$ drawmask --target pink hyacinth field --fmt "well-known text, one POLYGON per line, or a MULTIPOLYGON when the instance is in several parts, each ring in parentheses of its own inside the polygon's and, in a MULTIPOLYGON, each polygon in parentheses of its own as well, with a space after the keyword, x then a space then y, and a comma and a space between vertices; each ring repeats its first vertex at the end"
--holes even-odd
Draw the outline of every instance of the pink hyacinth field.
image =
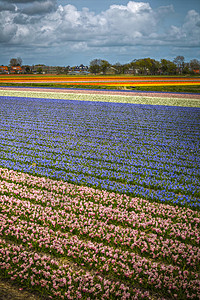
POLYGON ((199 243, 199 230, 200 218, 199 213, 188 209, 164 204, 152 203, 141 199, 80 186, 41 177, 37 177, 6 169, 0 169, 1 187, 0 191, 1 209, 1 237, 0 264, 1 272, 4 276, 23 287, 27 287, 50 299, 182 299, 198 299, 200 294, 199 267, 200 254, 199 243))

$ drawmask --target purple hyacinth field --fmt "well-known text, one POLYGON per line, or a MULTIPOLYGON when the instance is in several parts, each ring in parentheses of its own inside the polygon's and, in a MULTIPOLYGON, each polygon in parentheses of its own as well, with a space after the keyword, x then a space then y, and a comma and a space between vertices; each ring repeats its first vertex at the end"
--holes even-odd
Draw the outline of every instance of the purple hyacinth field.
POLYGON ((85 101, 9 96, 0 96, 0 264, 1 278, 44 299, 200 299, 200 293, 200 188, 200 107, 192 107, 89 101, 85 101))

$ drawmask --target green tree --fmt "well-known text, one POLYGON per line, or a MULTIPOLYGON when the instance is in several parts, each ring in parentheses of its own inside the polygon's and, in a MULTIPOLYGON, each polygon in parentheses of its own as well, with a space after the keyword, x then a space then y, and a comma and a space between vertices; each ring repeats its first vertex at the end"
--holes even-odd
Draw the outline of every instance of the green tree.
POLYGON ((95 74, 96 75, 98 73, 100 73, 100 68, 101 60, 99 59, 95 59, 90 62, 89 70, 90 72, 95 74))
POLYGON ((163 74, 167 74, 168 72, 168 68, 170 61, 165 59, 161 59, 161 70, 163 74))
POLYGON ((190 72, 190 67, 189 63, 185 63, 184 66, 183 70, 182 71, 183 74, 189 74, 190 72))
POLYGON ((162 59, 161 60, 160 67, 162 72, 165 76, 165 74, 173 75, 171 74, 176 74, 176 68, 177 68, 175 63, 171 62, 170 60, 162 59))
POLYGON ((123 65, 120 63, 118 62, 112 65, 112 66, 114 69, 117 75, 118 74, 122 74, 123 72, 123 65))
POLYGON ((101 72, 105 75, 108 68, 111 66, 109 62, 105 60, 101 60, 100 64, 100 68, 101 72))
POLYGON ((68 74, 69 72, 70 66, 68 66, 70 65, 66 66, 64 70, 65 74, 68 74))
POLYGON ((89 68, 90 72, 96 74, 102 72, 104 74, 106 74, 107 69, 111 66, 109 62, 105 60, 99 59, 95 59, 91 61, 90 64, 89 68))
POLYGON ((138 73, 142 75, 147 75, 148 73, 148 63, 144 60, 146 59, 139 59, 135 61, 134 66, 136 70, 137 68, 138 73))
POLYGON ((25 67, 25 72, 28 73, 32 72, 31 71, 30 67, 28 66, 25 67))
POLYGON ((63 72, 63 68, 59 66, 56 67, 56 72, 57 74, 61 74, 63 72))
POLYGON ((146 67, 150 73, 151 75, 155 75, 158 74, 160 68, 160 64, 159 61, 154 60, 156 59, 147 58, 145 59, 144 59, 146 67))
POLYGON ((37 73, 41 74, 43 70, 42 69, 40 66, 38 69, 37 67, 37 73))

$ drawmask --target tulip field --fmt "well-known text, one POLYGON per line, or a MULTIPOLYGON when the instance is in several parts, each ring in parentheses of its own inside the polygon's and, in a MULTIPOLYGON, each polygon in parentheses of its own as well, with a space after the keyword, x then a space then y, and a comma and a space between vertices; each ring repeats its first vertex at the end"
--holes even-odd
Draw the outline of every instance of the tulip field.
POLYGON ((200 129, 200 102, 198 98, 180 97, 126 96, 120 95, 76 94, 30 90, 26 91, 0 90, 0 266, 1 277, 23 289, 30 291, 42 299, 180 299, 200 299, 200 129))
POLYGON ((176 86, 185 85, 183 86, 192 85, 200 85, 200 77, 192 77, 170 76, 133 76, 129 75, 119 76, 113 76, 109 75, 103 76, 102 75, 98 76, 91 75, 87 76, 83 76, 79 75, 78 76, 62 75, 30 75, 24 74, 26 75, 8 75, 0 77, 0 84, 10 83, 21 84, 30 84, 34 83, 41 84, 48 84, 53 83, 62 86, 62 85, 85 86, 94 86, 107 87, 111 86, 116 87, 124 86, 122 87, 136 86, 176 86))

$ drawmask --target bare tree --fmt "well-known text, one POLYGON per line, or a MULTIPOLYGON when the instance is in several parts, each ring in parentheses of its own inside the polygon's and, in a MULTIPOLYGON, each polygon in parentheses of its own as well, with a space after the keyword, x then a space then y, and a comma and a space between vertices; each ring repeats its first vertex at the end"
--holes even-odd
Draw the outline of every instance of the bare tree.
POLYGON ((182 75, 182 72, 184 68, 184 63, 185 65, 184 60, 185 60, 184 56, 177 56, 173 61, 176 65, 178 69, 180 75, 181 73, 182 75))
POLYGON ((21 66, 22 64, 22 60, 19 56, 18 58, 11 58, 10 60, 10 64, 8 65, 13 66, 21 66))

